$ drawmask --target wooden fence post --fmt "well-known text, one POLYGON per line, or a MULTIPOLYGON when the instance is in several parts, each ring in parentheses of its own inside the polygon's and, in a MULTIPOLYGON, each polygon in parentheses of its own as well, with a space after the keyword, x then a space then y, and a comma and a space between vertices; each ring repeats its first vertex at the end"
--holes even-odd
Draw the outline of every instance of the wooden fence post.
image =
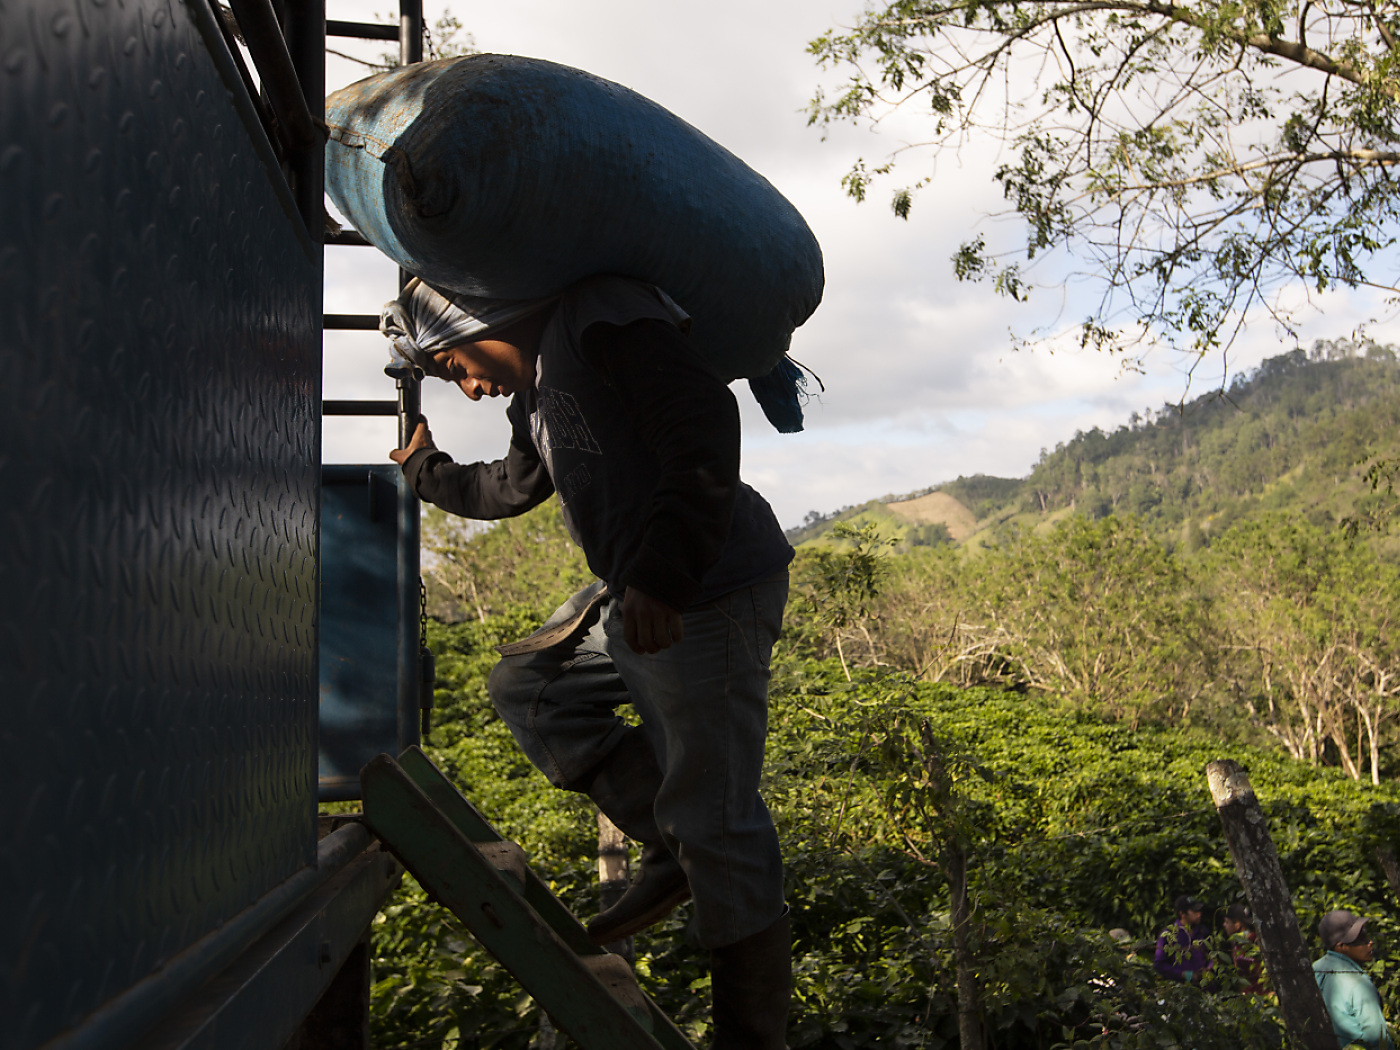
MULTIPOLYGON (((626 893, 630 885, 627 839, 624 835, 600 809, 597 814, 598 833, 598 859, 600 910, 607 910, 626 893)), ((608 950, 625 958, 630 965, 635 964, 635 941, 632 936, 606 945, 608 950)))
POLYGON ((953 931, 960 1045, 960 1050, 984 1050, 986 1043, 980 1019, 980 1002, 975 961, 969 943, 968 935, 971 919, 968 897, 966 851, 959 845, 946 850, 945 870, 949 881, 951 900, 951 918, 953 931))
POLYGON ((1306 1050, 1336 1050, 1336 1041, 1324 1002, 1315 980, 1309 957, 1264 815, 1245 772, 1232 760, 1211 761, 1206 768, 1208 782, 1238 874, 1257 925, 1268 978, 1278 996, 1281 1013, 1290 1041, 1306 1050))

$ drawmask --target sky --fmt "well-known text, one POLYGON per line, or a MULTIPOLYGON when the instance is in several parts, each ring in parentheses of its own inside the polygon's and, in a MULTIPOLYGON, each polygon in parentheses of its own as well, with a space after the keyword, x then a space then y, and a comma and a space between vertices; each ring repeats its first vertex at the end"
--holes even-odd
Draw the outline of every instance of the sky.
MULTIPOLYGON (((938 162, 908 221, 894 217, 885 203, 894 184, 878 185, 864 205, 847 198, 839 180, 859 156, 874 164, 920 133, 914 117, 889 121, 878 129, 844 125, 823 132, 806 124, 805 107, 818 83, 836 84, 840 76, 822 72, 805 49, 809 39, 855 20, 861 0, 712 0, 704 5, 663 0, 512 0, 508 4, 458 0, 449 5, 481 51, 525 55, 574 66, 625 85, 664 106, 733 152, 777 187, 801 211, 822 246, 827 277, 823 304, 795 334, 790 354, 820 375, 826 389, 807 405, 805 432, 780 436, 767 424, 742 382, 734 386, 743 421, 743 477, 768 498, 784 528, 800 524, 805 515, 911 492, 965 475, 1025 476, 1045 449, 1094 426, 1113 429, 1135 412, 1177 402, 1295 346, 1352 334, 1360 325, 1381 342, 1400 342, 1400 327, 1376 295, 1339 291, 1300 315, 1297 342, 1265 321, 1249 327, 1225 361, 1209 360, 1189 383, 1169 351, 1151 354, 1145 374, 1124 371, 1116 358, 1049 342, 1017 350, 1014 340, 1054 326, 1057 317, 1079 317, 1055 288, 1039 289, 1022 305, 998 296, 989 287, 955 281, 950 260, 958 245, 983 231, 993 238, 1015 234, 991 215, 1002 206, 992 173, 1003 157, 995 140, 976 140, 938 162)), ((499 459, 508 440, 503 401, 469 402, 453 389, 429 380, 423 401, 437 444, 460 461, 499 459)), ((385 341, 376 333, 331 332, 326 335, 325 398, 392 398, 385 341)), ((326 248, 326 311, 374 312, 396 292, 394 264, 371 248, 326 248)), ((397 438, 391 419, 329 419, 322 454, 326 462, 382 462, 397 438)), ((384 22, 385 0, 328 0, 328 18, 384 22)), ((331 91, 370 72, 362 67, 331 56, 326 79, 331 91)), ((382 46, 334 40, 330 46, 372 57, 382 46)), ((442 8, 428 3, 431 20, 442 8)))

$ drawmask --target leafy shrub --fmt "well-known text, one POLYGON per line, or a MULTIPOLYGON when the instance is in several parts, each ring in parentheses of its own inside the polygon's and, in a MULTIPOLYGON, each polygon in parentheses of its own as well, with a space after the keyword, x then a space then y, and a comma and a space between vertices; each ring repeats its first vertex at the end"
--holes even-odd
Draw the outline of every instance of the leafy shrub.
MULTIPOLYGON (((1220 909, 1242 897, 1202 773, 1206 761, 1229 756, 1245 764, 1264 804, 1304 930, 1312 930, 1323 911, 1341 905, 1375 917, 1382 938, 1391 932, 1389 892, 1373 852, 1400 834, 1400 792, 1310 768, 1271 751, 1221 747, 1205 733, 1162 728, 1130 729, 1012 692, 913 683, 897 674, 845 674, 839 663, 788 656, 775 660, 767 794, 784 840, 789 898, 794 916, 796 994, 789 1039, 794 1048, 955 1047, 958 1039, 948 881, 939 857, 952 834, 967 838, 973 936, 985 1027, 992 1047, 1268 1047, 1280 1044, 1276 1014, 1266 1000, 1159 982, 1149 969, 1154 939, 1178 893, 1195 893, 1220 909), (921 741, 937 741, 948 791, 935 791, 921 741), (1134 934, 1131 953, 1115 946, 1105 931, 1120 925, 1134 934)), ((595 824, 583 798, 554 790, 525 761, 484 697, 493 644, 529 631, 540 613, 430 628, 439 668, 439 728, 429 752, 581 916, 594 912, 595 824)), ((375 926, 374 1045, 382 1050, 413 1047, 525 1047, 539 1027, 534 1005, 459 926, 408 880, 375 926)), ((700 1046, 709 1034, 706 955, 686 943, 684 910, 639 939, 637 971, 645 987, 700 1046)), ((1386 1003, 1400 1005, 1400 980, 1383 960, 1375 974, 1386 1003)))

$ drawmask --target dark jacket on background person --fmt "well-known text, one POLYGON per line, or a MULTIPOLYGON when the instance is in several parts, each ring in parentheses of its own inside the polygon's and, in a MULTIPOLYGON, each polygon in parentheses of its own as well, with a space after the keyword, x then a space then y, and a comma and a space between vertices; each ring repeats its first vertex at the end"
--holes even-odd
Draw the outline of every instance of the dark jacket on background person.
POLYGON ((1203 926, 1188 927, 1180 920, 1159 934, 1152 967, 1163 978, 1189 984, 1210 968, 1205 944, 1208 933, 1203 926))
POLYGON ((1239 980, 1241 992, 1257 994, 1264 992, 1263 966, 1258 943, 1258 934, 1255 930, 1245 929, 1231 936, 1228 942, 1232 960, 1239 980))

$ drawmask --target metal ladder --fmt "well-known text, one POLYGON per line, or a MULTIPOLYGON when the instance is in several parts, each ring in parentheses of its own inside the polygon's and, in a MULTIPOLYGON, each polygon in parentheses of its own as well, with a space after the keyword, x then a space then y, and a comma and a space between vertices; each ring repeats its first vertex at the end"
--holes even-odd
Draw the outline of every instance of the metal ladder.
MULTIPOLYGON (((336 37, 390 41, 398 41, 401 65, 411 64, 423 61, 423 17, 421 0, 399 0, 399 25, 325 20, 326 38, 336 37)), ((323 414, 329 416, 398 416, 398 447, 407 447, 420 413, 419 381, 409 371, 395 376, 398 400, 332 400, 323 402, 323 414)), ((378 314, 324 314, 324 329, 332 330, 378 331, 378 314)), ((367 247, 370 243, 354 230, 343 230, 326 236, 326 245, 367 247)), ((412 276, 402 269, 398 272, 400 289, 412 276)), ((417 535, 411 541, 416 547, 417 535)))
MULTIPOLYGON (((420 645, 419 628, 421 576, 420 553, 421 525, 418 500, 405 484, 399 482, 396 513, 399 524, 397 562, 400 584, 398 596, 399 707, 406 711, 417 692, 419 731, 409 736, 401 731, 397 747, 426 738, 430 731, 433 667, 432 652, 420 645)), ((413 368, 384 369, 393 376, 396 389, 396 400, 322 400, 322 416, 393 416, 397 418, 397 447, 407 447, 421 415, 420 381, 413 368)), ((397 41, 401 66, 423 61, 424 22, 421 0, 398 0, 399 20, 397 25, 325 19, 323 45, 331 38, 397 41)), ((379 314, 323 314, 323 330, 378 331, 379 314)), ((344 229, 325 233, 324 245, 363 249, 372 245, 354 229, 344 229)), ((400 268, 398 275, 399 291, 413 276, 400 268)))
POLYGON ((640 988, 626 960, 590 943, 584 928, 531 869, 520 846, 505 840, 417 747, 409 747, 396 760, 382 754, 361 770, 364 822, 414 876, 430 897, 454 913, 562 1029, 584 1050, 694 1050, 683 1034, 640 988))

